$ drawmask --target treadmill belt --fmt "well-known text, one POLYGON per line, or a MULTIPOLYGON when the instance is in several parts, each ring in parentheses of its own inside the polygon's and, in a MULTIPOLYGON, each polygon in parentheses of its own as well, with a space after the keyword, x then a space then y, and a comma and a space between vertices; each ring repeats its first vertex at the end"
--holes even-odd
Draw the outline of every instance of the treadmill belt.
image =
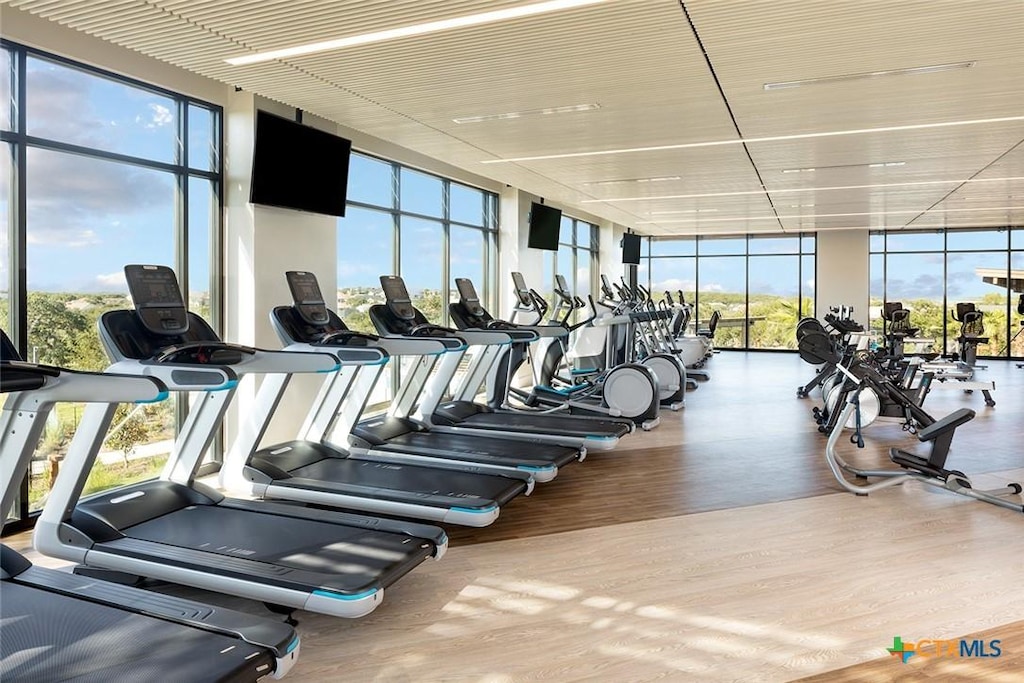
POLYGON ((602 420, 579 420, 564 416, 523 414, 497 412, 493 413, 475 413, 460 421, 457 426, 529 433, 551 434, 560 436, 602 438, 626 436, 629 432, 629 426, 620 421, 602 420))
MULTIPOLYGON (((523 480, 487 474, 418 466, 411 466, 353 458, 326 458, 320 461, 289 472, 294 477, 324 482, 325 490, 330 490, 330 484, 336 482, 342 485, 353 485, 377 489, 371 497, 399 502, 444 507, 484 508, 495 504, 502 505, 527 490, 523 480), (431 503, 433 497, 439 501, 431 503)), ((288 480, 274 482, 287 486, 288 480)))
POLYGON ((508 467, 531 466, 537 467, 562 466, 578 459, 578 452, 575 448, 554 445, 541 441, 519 441, 475 435, 433 432, 410 432, 388 438, 385 443, 373 448, 406 453, 422 453, 435 457, 445 457, 453 460, 508 467))
POLYGON ((419 563, 432 551, 422 540, 402 534, 273 514, 267 514, 217 505, 184 508, 122 530, 126 536, 172 547, 184 548, 236 558, 266 563, 283 568, 281 574, 294 569, 317 580, 321 586, 340 591, 356 592, 387 583, 387 577, 406 573, 410 560, 419 563))
POLYGON ((269 653, 239 639, 19 584, 15 580, 0 581, 0 681, 107 683, 114 681, 254 681, 271 670, 274 661, 269 653))

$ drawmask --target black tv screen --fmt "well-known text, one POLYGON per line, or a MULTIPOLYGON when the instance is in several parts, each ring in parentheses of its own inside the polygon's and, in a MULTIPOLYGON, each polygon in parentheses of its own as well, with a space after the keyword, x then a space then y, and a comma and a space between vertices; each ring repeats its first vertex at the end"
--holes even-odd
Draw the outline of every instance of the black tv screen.
POLYGON ((351 140, 262 111, 257 110, 250 198, 252 203, 292 209, 335 216, 344 216, 345 212, 351 140))
POLYGON ((562 214, 561 210, 549 206, 534 202, 531 207, 529 219, 528 247, 545 250, 558 251, 558 246, 561 218, 562 214))
POLYGON ((639 264, 641 253, 641 236, 636 234, 625 233, 622 239, 622 262, 625 264, 639 264))

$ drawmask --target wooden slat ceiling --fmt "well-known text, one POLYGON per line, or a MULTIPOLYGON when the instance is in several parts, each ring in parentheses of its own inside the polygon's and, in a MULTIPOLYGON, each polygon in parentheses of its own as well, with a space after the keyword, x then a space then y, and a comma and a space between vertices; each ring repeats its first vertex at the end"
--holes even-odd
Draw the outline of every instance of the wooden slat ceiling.
POLYGON ((2 0, 6 5, 309 112, 498 181, 522 188, 570 210, 576 207, 652 235, 813 230, 847 228, 986 227, 1024 224, 1024 120, 906 129, 911 126, 1024 116, 1024 3, 1020 0, 821 0, 614 0, 540 15, 243 66, 225 63, 230 57, 529 4, 535 0, 2 0), (597 110, 462 123, 454 118, 534 111, 580 104, 599 104, 597 110), (681 145, 690 147, 515 161, 509 159, 681 145), (970 62, 969 68, 869 76, 865 74, 970 62), (809 80, 799 87, 766 89, 764 84, 809 80), (896 129, 836 136, 833 132, 896 129))

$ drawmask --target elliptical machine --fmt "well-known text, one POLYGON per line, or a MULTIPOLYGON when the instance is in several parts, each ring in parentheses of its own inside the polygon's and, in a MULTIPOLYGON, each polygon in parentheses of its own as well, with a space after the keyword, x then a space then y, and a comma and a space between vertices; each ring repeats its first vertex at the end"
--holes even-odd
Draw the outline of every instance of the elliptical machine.
MULTIPOLYGON (((566 409, 572 414, 599 415, 628 418, 645 430, 654 429, 660 422, 659 410, 661 403, 658 380, 653 370, 645 365, 630 362, 616 363, 611 329, 626 322, 619 316, 599 316, 591 295, 586 302, 568 293, 564 277, 556 275, 556 304, 547 321, 548 325, 560 326, 565 330, 563 334, 540 339, 542 346, 534 345, 530 350, 530 360, 533 371, 534 387, 524 396, 527 406, 546 406, 556 409, 566 409), (584 320, 572 325, 568 322, 574 311, 588 309, 589 313, 584 320), (603 363, 592 367, 574 367, 573 359, 594 359, 603 363), (577 333, 570 345, 566 346, 571 332, 577 333)), ((535 290, 527 288, 521 273, 512 273, 518 299, 512 323, 519 317, 527 324, 538 325, 547 315, 548 305, 535 290)))

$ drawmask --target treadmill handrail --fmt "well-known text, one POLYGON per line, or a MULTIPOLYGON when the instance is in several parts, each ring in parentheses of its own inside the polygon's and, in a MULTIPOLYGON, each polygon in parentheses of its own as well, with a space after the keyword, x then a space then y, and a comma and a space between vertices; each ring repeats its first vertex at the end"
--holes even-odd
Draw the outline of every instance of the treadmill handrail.
MULTIPOLYGON (((364 359, 349 359, 341 357, 336 357, 341 367, 376 365, 384 364, 388 362, 390 355, 383 348, 377 348, 376 341, 373 346, 361 346, 347 347, 341 343, 335 347, 340 351, 347 349, 366 353, 368 357, 364 359)), ((292 342, 283 348, 284 351, 302 353, 324 353, 324 348, 332 348, 329 343, 324 345, 301 342, 292 342)))
POLYGON ((159 363, 149 360, 124 359, 114 363, 106 368, 106 374, 131 374, 137 377, 155 378, 161 381, 168 389, 176 391, 215 391, 232 389, 237 385, 239 376, 233 369, 225 366, 207 364, 159 363))
POLYGON ((67 402, 106 402, 111 403, 132 402, 137 403, 158 402, 166 399, 169 395, 167 386, 157 378, 125 375, 121 374, 75 371, 18 361, 0 363, 0 372, 11 369, 21 372, 36 374, 44 380, 42 386, 20 393, 40 403, 67 402), (97 377, 104 377, 100 382, 95 381, 97 377))
POLYGON ((373 343, 392 356, 417 356, 440 355, 456 349, 451 349, 439 338, 393 336, 381 336, 373 343))

